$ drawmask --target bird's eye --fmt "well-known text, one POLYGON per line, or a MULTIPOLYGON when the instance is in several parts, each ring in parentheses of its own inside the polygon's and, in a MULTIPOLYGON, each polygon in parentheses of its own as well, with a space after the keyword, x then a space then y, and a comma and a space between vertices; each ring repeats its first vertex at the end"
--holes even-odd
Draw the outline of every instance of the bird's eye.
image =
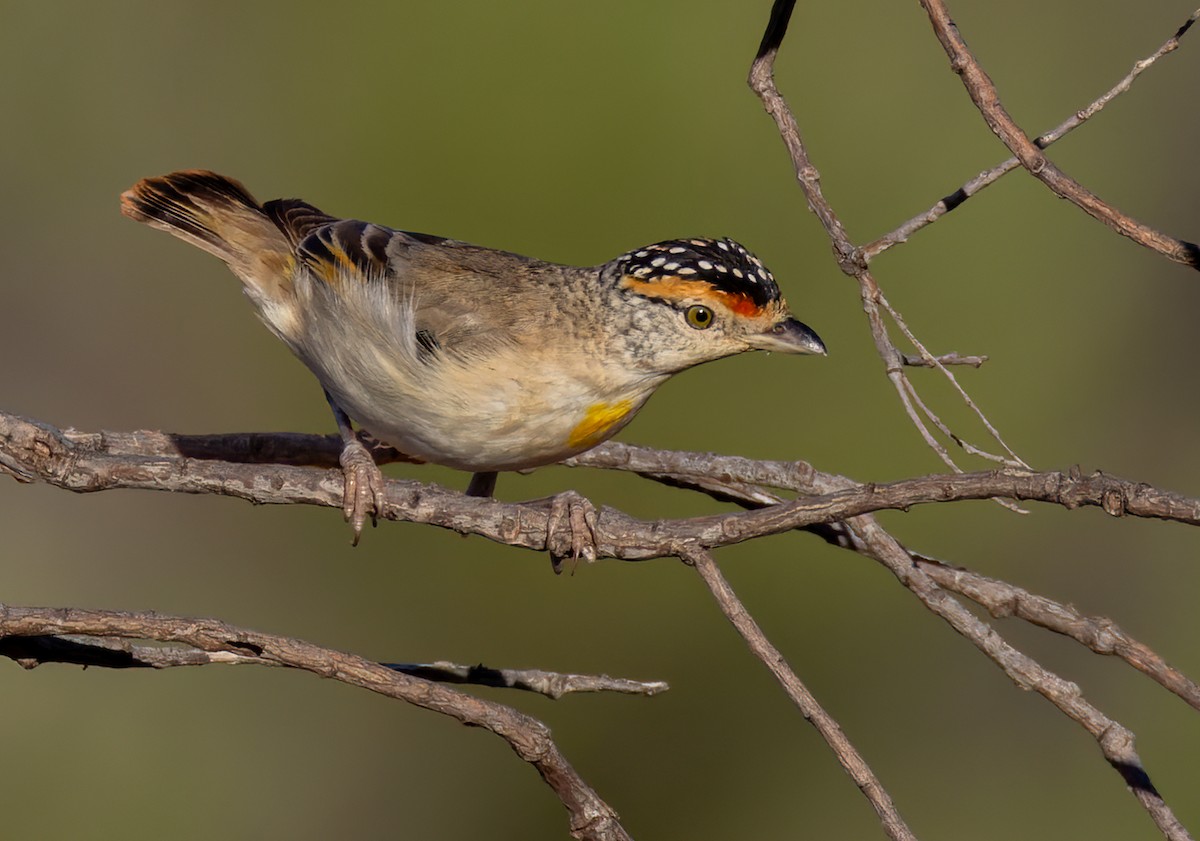
POLYGON ((687 308, 685 312, 685 318, 687 322, 691 327, 702 330, 709 328, 713 324, 714 316, 712 310, 707 307, 700 305, 694 305, 687 308))

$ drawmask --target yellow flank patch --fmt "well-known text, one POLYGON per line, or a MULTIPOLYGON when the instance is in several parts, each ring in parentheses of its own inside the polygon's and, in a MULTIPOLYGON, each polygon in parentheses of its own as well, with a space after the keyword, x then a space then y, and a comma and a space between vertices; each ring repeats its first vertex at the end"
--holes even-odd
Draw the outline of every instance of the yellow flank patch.
POLYGON ((629 414, 633 406, 631 400, 622 400, 615 403, 596 403, 588 408, 583 419, 572 431, 567 441, 571 448, 587 448, 604 440, 608 432, 629 414))

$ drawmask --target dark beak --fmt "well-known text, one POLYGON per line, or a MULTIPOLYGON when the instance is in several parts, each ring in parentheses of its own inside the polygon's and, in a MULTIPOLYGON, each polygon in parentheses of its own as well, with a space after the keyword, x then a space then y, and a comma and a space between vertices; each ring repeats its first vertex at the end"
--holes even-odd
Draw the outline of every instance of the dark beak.
POLYGON ((797 354, 814 354, 827 355, 826 347, 818 335, 810 327, 795 319, 790 317, 775 324, 765 332, 749 337, 750 343, 755 349, 797 354))

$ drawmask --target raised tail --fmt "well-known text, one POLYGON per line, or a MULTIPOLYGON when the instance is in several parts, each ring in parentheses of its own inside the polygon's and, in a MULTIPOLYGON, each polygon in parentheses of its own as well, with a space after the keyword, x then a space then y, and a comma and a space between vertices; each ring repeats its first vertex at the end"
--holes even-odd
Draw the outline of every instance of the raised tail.
POLYGON ((172 234, 222 259, 242 281, 246 289, 261 306, 287 303, 291 292, 291 274, 294 264, 293 249, 287 238, 248 191, 237 181, 208 171, 189 170, 141 180, 121 196, 122 211, 126 216, 172 234))

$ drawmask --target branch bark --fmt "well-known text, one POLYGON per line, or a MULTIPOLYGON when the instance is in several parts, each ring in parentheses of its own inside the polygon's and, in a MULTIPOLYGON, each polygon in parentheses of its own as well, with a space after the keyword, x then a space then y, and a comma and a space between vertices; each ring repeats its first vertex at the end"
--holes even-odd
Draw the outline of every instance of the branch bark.
MULTIPOLYGON (((700 558, 707 549, 798 528, 829 529, 824 536, 882 562, 921 602, 976 646, 1021 687, 1037 691, 1095 737, 1103 752, 1168 839, 1188 837, 1147 776, 1134 747, 1132 733, 1081 697, 1079 689, 1015 649, 935 582, 907 550, 880 526, 869 513, 887 508, 904 509, 916 504, 1002 496, 1057 504, 1069 509, 1095 505, 1113 516, 1132 515, 1200 525, 1200 501, 1108 475, 1006 470, 922 478, 880 485, 857 485, 802 463, 764 462, 709 454, 664 452, 609 443, 571 461, 575 464, 594 463, 639 472, 739 486, 754 482, 821 492, 746 512, 644 523, 607 507, 596 520, 597 544, 601 557, 635 560, 666 556, 700 558)), ((231 495, 262 503, 300 502, 340 508, 340 473, 322 468, 238 463, 239 447, 250 447, 250 457, 266 448, 297 461, 307 442, 321 461, 329 457, 330 439, 320 436, 221 436, 181 439, 162 433, 93 434, 68 431, 0 413, 0 468, 23 481, 41 480, 79 492, 131 487, 231 495), (210 456, 225 454, 230 461, 188 458, 178 452, 182 445, 210 456)), ((543 549, 547 521, 544 505, 503 503, 469 497, 427 484, 388 480, 386 518, 430 523, 528 548, 543 549)), ((83 633, 69 628, 45 630, 36 633, 83 633)), ((765 649, 757 652, 769 666, 773 656, 765 649)), ((176 639, 203 648, 190 639, 176 639)))
MULTIPOLYGON (((141 645, 125 638, 95 639, 83 636, 0 636, 0 654, 29 669, 48 663, 70 664, 96 668, 127 669, 149 668, 156 669, 212 665, 244 665, 285 666, 282 662, 230 651, 207 651, 188 646, 141 645)), ((569 694, 603 692, 652 696, 670 689, 666 681, 642 681, 598 675, 564 673, 535 669, 492 668, 481 664, 469 665, 439 661, 431 663, 381 663, 387 668, 411 676, 440 683, 514 689, 531 692, 556 700, 569 694)))
MULTIPOLYGON (((870 260, 1018 165, 1122 235, 1192 268, 1200 268, 1200 249, 1130 218, 1057 169, 1041 150, 1101 109, 1156 60, 1174 49, 1200 10, 1167 43, 1100 99, 1046 135, 1031 141, 1003 108, 994 85, 960 37, 942 0, 921 0, 939 39, 988 125, 1016 155, 874 243, 858 248, 821 190, 820 175, 803 144, 798 122, 774 84, 773 67, 795 0, 776 0, 749 81, 780 130, 808 203, 828 235, 840 269, 856 279, 876 349, 909 417, 946 465, 960 471, 938 434, 973 454, 1009 465, 1007 470, 920 478, 881 485, 857 483, 801 463, 760 462, 698 453, 672 453, 610 444, 571 460, 570 465, 629 470, 659 482, 697 490, 751 509, 737 513, 647 523, 605 508, 596 523, 600 556, 628 560, 679 556, 695 566, 724 613, 807 718, 811 719, 869 800, 892 838, 913 838, 880 781, 765 636, 727 583, 708 550, 796 528, 879 561, 926 607, 975 645, 1019 686, 1038 692, 1086 730, 1167 838, 1189 837, 1146 775, 1129 730, 1088 702, 1077 688, 1007 643, 955 595, 970 599, 999 617, 1012 615, 1075 639, 1100 654, 1116 654, 1200 710, 1200 688, 1114 624, 1009 584, 912 553, 878 525, 871 512, 928 503, 1000 497, 1076 507, 1096 506, 1108 513, 1200 524, 1200 500, 1098 473, 1034 471, 1025 467, 947 369, 952 365, 980 365, 987 356, 930 353, 890 305, 868 267, 870 260), (1007 455, 993 455, 962 440, 921 400, 904 367, 933 367, 947 377, 1007 455), (889 333, 888 320, 919 353, 901 353, 889 333), (786 500, 769 488, 797 491, 798 499, 786 500)), ((611 809, 581 780, 555 747, 545 726, 504 706, 482 701, 421 679, 527 688, 556 698, 569 691, 628 691, 652 695, 666 684, 527 670, 495 670, 451 664, 379 664, 296 640, 240 629, 212 620, 0 605, 0 654, 29 667, 50 661, 119 668, 251 663, 299 668, 431 709, 498 734, 542 775, 570 811, 572 834, 580 838, 628 838, 611 809), (177 643, 167 648, 139 645, 135 638, 177 643)), ((341 508, 342 492, 338 439, 293 435, 183 436, 152 432, 82 434, 0 413, 0 470, 21 481, 42 481, 77 492, 130 488, 229 495, 257 503, 299 503, 341 508)), ((389 481, 386 519, 424 522, 514 545, 544 550, 549 511, 544 503, 512 504, 468 498, 431 484, 389 481)), ((403 459, 379 448, 380 461, 403 459)))
MULTIPOLYGON (((961 36, 943 0, 920 0, 955 73, 959 75, 972 101, 979 110, 988 126, 1017 158, 1025 169, 1057 195, 1069 201, 1116 232, 1178 263, 1200 270, 1200 245, 1172 237, 1134 219, 1103 200, 1058 168, 1015 122, 1001 103, 998 91, 961 36)), ((1183 35, 1194 20, 1193 15, 1175 36, 1183 35)))
MULTIPOLYGON (((863 251, 868 261, 898 244, 905 242, 915 233, 960 206, 967 200, 1008 173, 1022 166, 1018 157, 1013 157, 983 172, 940 200, 924 212, 908 220, 893 230, 864 247, 863 251)), ((1131 89, 1135 80, 1161 58, 1173 52, 1179 47, 1180 41, 1200 16, 1200 9, 1196 9, 1179 29, 1152 54, 1136 62, 1130 71, 1113 87, 1052 129, 1033 139, 1033 144, 1040 149, 1047 148, 1096 115, 1117 97, 1131 89)))
POLYGON ((696 547, 686 547, 681 557, 696 569, 726 617, 744 639, 751 651, 769 670, 801 713, 817 730, 834 752, 842 766, 873 807, 888 837, 897 841, 915 841, 915 836, 900 815, 886 789, 839 726, 790 667, 783 655, 766 637, 761 628, 741 602, 709 553, 696 547))
MULTIPOLYGON (((683 544, 715 548, 794 529, 835 522, 886 509, 904 510, 920 504, 1000 497, 1056 504, 1069 509, 1095 505, 1113 516, 1137 516, 1200 525, 1200 500, 1098 472, 1092 473, 1003 469, 969 474, 935 475, 883 484, 859 484, 799 498, 760 510, 671 520, 641 521, 606 506, 598 514, 595 531, 598 556, 632 561, 677 556, 683 544)), ((259 504, 308 504, 341 509, 342 479, 340 470, 239 462, 237 450, 230 450, 228 461, 184 457, 168 433, 140 432, 120 435, 79 433, 0 412, 0 469, 22 481, 40 480, 64 489, 84 493, 126 488, 232 496, 259 504), (110 439, 119 442, 114 452, 107 444, 110 439)), ((431 524, 515 546, 545 550, 549 509, 545 501, 514 503, 471 497, 432 484, 389 479, 383 519, 431 524)), ((270 435, 218 437, 233 444, 246 440, 277 450, 310 440, 323 459, 328 440, 320 435, 307 438, 290 434, 269 443, 270 435)), ((667 463, 699 464, 708 458, 702 454, 664 454, 667 463)), ((605 445, 596 452, 622 452, 631 460, 635 452, 650 459, 655 452, 605 445)), ((215 455, 215 441, 207 441, 206 454, 215 455)))
POLYGON ((483 700, 359 657, 292 638, 258 632, 209 619, 195 619, 157 614, 56 608, 15 607, 0 604, 0 640, 7 646, 20 646, 20 640, 77 635, 181 643, 209 657, 208 662, 251 662, 299 669, 440 713, 467 725, 480 727, 502 738, 520 758, 533 766, 568 810, 572 837, 594 841, 627 841, 630 837, 620 824, 617 814, 586 784, 560 752, 544 723, 504 705, 483 700))

